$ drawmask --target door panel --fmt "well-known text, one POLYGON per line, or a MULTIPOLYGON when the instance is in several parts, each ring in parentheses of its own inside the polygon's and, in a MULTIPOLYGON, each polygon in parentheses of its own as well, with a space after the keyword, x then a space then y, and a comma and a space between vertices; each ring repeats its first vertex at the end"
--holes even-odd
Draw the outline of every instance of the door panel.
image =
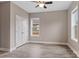
POLYGON ((27 21, 27 19, 23 19, 22 22, 22 33, 23 43, 26 43, 28 40, 28 24, 26 23, 27 21))

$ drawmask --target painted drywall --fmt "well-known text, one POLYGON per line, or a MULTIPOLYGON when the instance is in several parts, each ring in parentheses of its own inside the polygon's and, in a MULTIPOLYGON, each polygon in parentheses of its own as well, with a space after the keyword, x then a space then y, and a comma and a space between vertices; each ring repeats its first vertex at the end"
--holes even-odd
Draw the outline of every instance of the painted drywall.
MULTIPOLYGON (((74 8, 78 5, 79 8, 79 2, 73 2, 69 8, 68 13, 68 43, 74 51, 78 54, 79 54, 79 30, 78 33, 78 42, 76 42, 73 40, 71 40, 71 13, 74 8)), ((78 25, 79 25, 79 22, 78 20, 78 25)), ((79 16, 78 19, 79 20, 79 16)), ((79 29, 79 26, 78 27, 78 28, 79 29)))
POLYGON ((13 3, 11 1, 10 6, 10 15, 11 13, 10 18, 10 46, 11 50, 14 49, 15 49, 16 45, 16 15, 18 15, 27 19, 28 20, 29 20, 28 17, 29 17, 27 12, 19 7, 13 3))
POLYGON ((19 7, 11 2, 2 2, 4 3, 0 3, 0 48, 5 48, 11 50, 15 49, 16 45, 16 38, 15 40, 16 36, 16 15, 22 16, 23 17, 27 19, 28 21, 28 13, 24 10, 19 7))
MULTIPOLYGON (((68 15, 67 15, 67 11, 66 10, 64 11, 62 10, 62 11, 47 12, 47 13, 32 13, 32 14, 30 14, 30 19, 32 18, 40 18, 40 39, 36 39, 30 36, 30 41, 42 41, 42 42, 59 42, 59 43, 66 43, 68 38, 68 34, 67 33, 68 33, 68 30, 67 29, 68 27, 67 27, 68 25, 67 24, 68 24, 68 19, 67 18, 68 15)), ((30 20, 31 21, 31 20, 30 20)))
POLYGON ((10 48, 10 2, 2 2, 4 3, 0 3, 0 48, 10 48))

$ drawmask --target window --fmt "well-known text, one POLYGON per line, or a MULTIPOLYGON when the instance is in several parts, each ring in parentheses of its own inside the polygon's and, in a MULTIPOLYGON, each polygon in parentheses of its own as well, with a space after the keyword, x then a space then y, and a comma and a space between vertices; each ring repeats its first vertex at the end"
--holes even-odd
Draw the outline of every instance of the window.
POLYGON ((71 13, 71 39, 77 42, 78 40, 78 6, 75 6, 77 7, 73 9, 71 13))
POLYGON ((34 37, 39 37, 40 33, 40 22, 39 18, 32 18, 31 21, 31 36, 34 37))

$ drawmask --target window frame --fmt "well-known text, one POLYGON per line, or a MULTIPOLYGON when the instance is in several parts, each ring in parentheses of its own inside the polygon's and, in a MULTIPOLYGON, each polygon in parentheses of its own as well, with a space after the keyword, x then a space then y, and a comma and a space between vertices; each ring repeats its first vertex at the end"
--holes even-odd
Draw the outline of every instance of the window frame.
MULTIPOLYGON (((78 42, 78 34, 77 34, 77 38, 75 38, 75 33, 74 32, 75 31, 75 28, 73 29, 73 27, 78 26, 78 24, 76 24, 76 20, 75 23, 73 23, 73 19, 74 17, 73 17, 75 13, 78 12, 78 6, 77 6, 72 10, 72 12, 71 12, 71 39, 74 40, 75 42, 78 42), (72 24, 73 23, 73 24, 72 24), (73 33, 74 33, 74 34, 73 33)), ((77 27, 77 30, 78 30, 78 27, 77 27)), ((78 15, 77 15, 78 16, 78 15)))

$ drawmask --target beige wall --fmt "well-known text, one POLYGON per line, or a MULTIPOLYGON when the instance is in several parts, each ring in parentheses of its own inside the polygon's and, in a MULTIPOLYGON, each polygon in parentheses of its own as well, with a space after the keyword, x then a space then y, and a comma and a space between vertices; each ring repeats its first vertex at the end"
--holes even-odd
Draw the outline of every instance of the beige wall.
POLYGON ((28 21, 28 13, 24 10, 19 7, 11 2, 10 5, 10 15, 11 13, 10 17, 11 15, 10 20, 10 48, 13 49, 15 48, 16 44, 16 38, 15 40, 16 36, 16 15, 18 15, 27 19, 28 21))
POLYGON ((67 16, 67 11, 54 11, 54 12, 40 13, 34 13, 30 14, 30 19, 33 18, 40 18, 40 39, 34 39, 31 37, 30 36, 30 41, 36 41, 49 42, 55 42, 66 43, 68 38, 68 33, 67 35, 68 31, 67 30, 68 26, 67 28, 68 20, 67 18, 68 14, 67 16))
POLYGON ((1 3, 0 6, 0 37, 1 35, 0 39, 0 43, 1 47, 0 48, 10 48, 10 42, 9 44, 10 40, 10 3, 8 2, 3 2, 5 3, 1 3))
POLYGON ((16 38, 15 40, 16 36, 16 32, 15 34, 16 30, 16 15, 22 16, 23 17, 27 19, 28 21, 28 13, 27 12, 16 5, 12 3, 8 2, 2 2, 4 3, 0 3, 0 48, 6 48, 12 50, 16 47, 16 38))
MULTIPOLYGON (((79 8, 79 2, 73 2, 69 8, 69 10, 68 10, 68 42, 72 49, 74 49, 75 52, 77 52, 79 54, 79 30, 78 30, 78 42, 76 42, 74 40, 71 40, 71 11, 75 8, 76 5, 78 5, 79 8)), ((79 25, 79 21, 78 21, 78 25, 79 25)), ((79 20, 79 18, 78 19, 79 20)), ((79 27, 79 26, 78 26, 79 27)), ((78 28, 79 29, 79 28, 78 28)))

